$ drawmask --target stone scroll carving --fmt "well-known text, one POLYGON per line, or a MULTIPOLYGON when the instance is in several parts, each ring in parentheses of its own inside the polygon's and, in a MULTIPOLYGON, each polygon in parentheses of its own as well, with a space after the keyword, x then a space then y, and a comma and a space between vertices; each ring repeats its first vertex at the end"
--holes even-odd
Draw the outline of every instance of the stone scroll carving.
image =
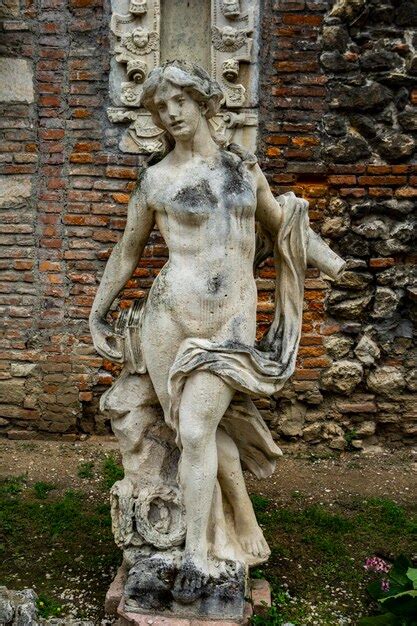
MULTIPOLYGON (((113 0, 110 26, 112 55, 109 90, 112 106, 107 109, 109 120, 125 129, 119 143, 120 149, 124 152, 147 155, 165 152, 167 141, 160 129, 153 124, 150 114, 141 105, 142 85, 151 70, 160 64, 161 58, 160 50, 161 22, 164 18, 164 0, 113 0)), ((206 26, 211 35, 211 48, 207 56, 211 59, 210 66, 206 68, 214 79, 218 81, 224 91, 224 102, 215 122, 218 132, 224 135, 226 141, 239 143, 252 151, 256 150, 258 91, 257 63, 257 40, 259 17, 259 0, 201 0, 211 4, 211 22, 206 26)), ((193 61, 193 53, 191 49, 189 61, 193 61)), ((170 58, 176 58, 174 49, 170 58)))

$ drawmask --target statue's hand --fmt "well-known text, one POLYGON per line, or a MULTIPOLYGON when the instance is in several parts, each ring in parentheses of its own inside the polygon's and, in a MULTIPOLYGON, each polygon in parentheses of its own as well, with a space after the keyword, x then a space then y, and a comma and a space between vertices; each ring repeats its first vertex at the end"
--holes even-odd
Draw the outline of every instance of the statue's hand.
POLYGON ((103 357, 114 362, 123 362, 124 360, 123 352, 120 348, 119 337, 107 322, 100 318, 90 318, 90 329, 96 351, 103 357))

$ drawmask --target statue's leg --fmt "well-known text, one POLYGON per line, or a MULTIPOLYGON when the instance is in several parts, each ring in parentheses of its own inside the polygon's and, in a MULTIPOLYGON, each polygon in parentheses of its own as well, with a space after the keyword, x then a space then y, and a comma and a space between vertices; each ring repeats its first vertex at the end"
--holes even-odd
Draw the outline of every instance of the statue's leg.
POLYGON ((218 467, 217 458, 216 432, 219 423, 229 405, 235 391, 218 377, 209 372, 200 371, 193 374, 186 381, 182 395, 179 413, 179 431, 183 450, 181 458, 180 479, 184 497, 187 530, 184 560, 175 585, 184 592, 189 593, 191 601, 195 592, 203 585, 208 575, 207 538, 207 530, 218 467))
POLYGON ((243 551, 249 555, 258 558, 266 558, 270 553, 269 547, 257 522, 246 487, 242 470, 238 448, 233 440, 225 431, 219 428, 216 436, 218 456, 218 477, 223 494, 229 502, 233 510, 236 534, 243 551))

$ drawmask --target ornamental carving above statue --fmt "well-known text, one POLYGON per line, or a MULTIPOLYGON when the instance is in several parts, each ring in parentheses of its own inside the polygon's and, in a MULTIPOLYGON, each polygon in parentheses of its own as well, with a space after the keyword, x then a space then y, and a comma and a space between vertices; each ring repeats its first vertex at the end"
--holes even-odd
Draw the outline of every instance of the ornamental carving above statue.
MULTIPOLYGON (((176 6, 175 20, 171 14, 168 20, 169 28, 179 28, 177 42, 183 37, 196 47, 194 51, 190 47, 188 60, 192 61, 196 53, 202 46, 207 48, 204 53, 207 63, 205 68, 213 78, 219 82, 223 91, 223 101, 217 116, 228 120, 230 114, 240 109, 248 121, 239 125, 240 132, 234 138, 234 131, 226 122, 217 126, 227 130, 227 139, 233 138, 249 149, 255 150, 257 125, 252 122, 258 115, 257 83, 258 79, 257 58, 259 31, 259 0, 202 0, 209 8, 210 20, 201 24, 201 33, 206 32, 210 35, 202 41, 200 37, 190 38, 187 29, 187 11, 195 16, 199 9, 199 4, 179 1, 176 6)), ((165 49, 165 41, 161 41, 161 28, 163 29, 168 0, 130 0, 114 0, 111 6, 113 11, 110 24, 112 59, 110 75, 110 98, 113 104, 108 110, 109 119, 113 122, 124 124, 119 146, 122 151, 146 155, 165 148, 165 141, 156 142, 141 133, 142 123, 136 124, 136 119, 148 117, 147 127, 152 123, 149 113, 141 106, 142 86, 150 72, 164 60, 178 58, 178 53, 174 43, 170 49, 165 49)))

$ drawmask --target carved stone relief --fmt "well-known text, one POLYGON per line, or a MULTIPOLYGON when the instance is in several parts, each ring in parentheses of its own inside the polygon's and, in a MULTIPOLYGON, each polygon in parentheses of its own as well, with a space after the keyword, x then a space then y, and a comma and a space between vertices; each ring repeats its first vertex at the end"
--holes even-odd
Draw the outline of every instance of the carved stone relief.
MULTIPOLYGON (((110 96, 113 106, 107 110, 109 119, 115 123, 129 123, 118 145, 123 152, 147 155, 157 152, 164 152, 166 144, 165 133, 153 124, 149 113, 140 107, 142 85, 150 71, 160 64, 161 11, 163 16, 163 0, 113 0, 110 28, 112 33, 112 59, 110 77, 110 96)), ((206 68, 219 83, 226 96, 220 113, 212 122, 217 132, 222 134, 228 142, 239 143, 252 151, 256 151, 257 109, 257 38, 259 3, 248 0, 204 0, 211 3, 211 24, 207 24, 211 37, 211 50, 207 50, 207 59, 211 59, 211 67, 206 68)), ((190 61, 193 53, 190 49, 190 61)), ((173 49, 172 58, 176 56, 173 49)))

